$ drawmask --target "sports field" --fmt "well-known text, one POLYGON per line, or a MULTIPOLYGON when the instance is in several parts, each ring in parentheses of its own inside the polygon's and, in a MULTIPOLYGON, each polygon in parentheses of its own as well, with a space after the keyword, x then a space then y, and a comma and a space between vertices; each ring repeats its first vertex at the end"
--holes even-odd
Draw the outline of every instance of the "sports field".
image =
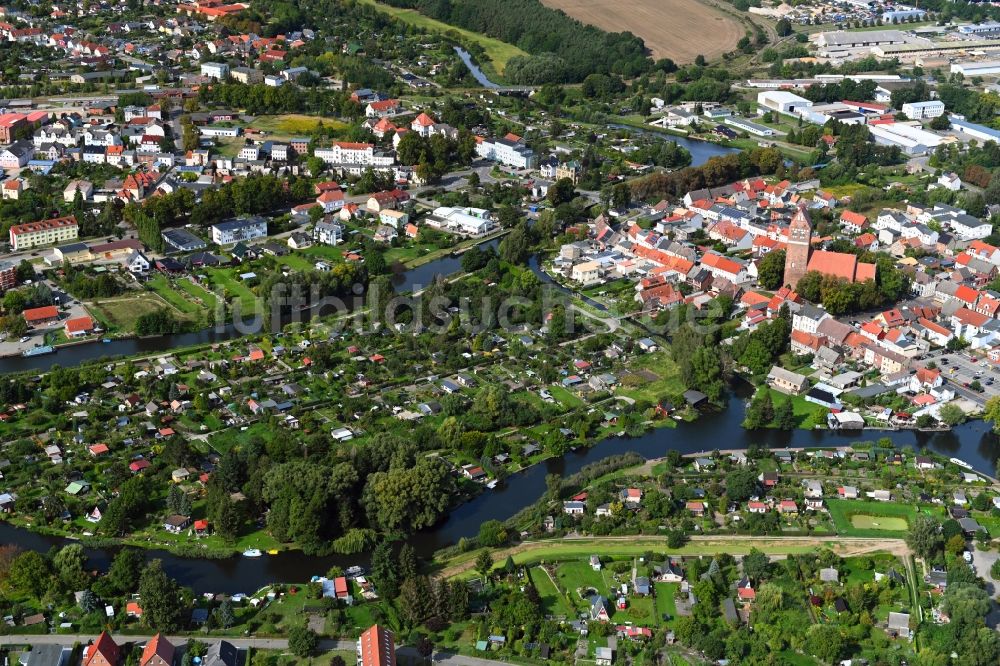
POLYGON ((851 523, 855 528, 864 529, 878 529, 896 531, 904 531, 908 529, 908 523, 904 518, 881 516, 876 516, 865 514, 856 514, 851 516, 851 523))
POLYGON ((643 39, 655 58, 670 58, 680 63, 692 63, 698 54, 710 59, 732 50, 745 31, 738 21, 711 7, 694 0, 636 0, 626 3, 613 0, 542 0, 544 5, 564 11, 567 15, 610 32, 630 32, 643 39))
POLYGON ((430 31, 441 33, 453 32, 462 38, 480 45, 498 73, 502 75, 508 61, 513 57, 527 55, 526 52, 515 46, 488 36, 444 23, 424 15, 412 9, 399 8, 379 3, 374 0, 360 0, 362 4, 367 4, 408 24, 430 31))

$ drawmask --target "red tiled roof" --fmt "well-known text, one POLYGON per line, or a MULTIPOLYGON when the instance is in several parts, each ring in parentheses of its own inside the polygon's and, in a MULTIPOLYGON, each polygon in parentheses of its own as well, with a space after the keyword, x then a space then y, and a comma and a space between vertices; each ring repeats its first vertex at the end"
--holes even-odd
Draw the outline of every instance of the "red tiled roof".
POLYGON ((381 111, 391 109, 397 107, 400 103, 398 99, 387 99, 389 100, 374 101, 369 104, 374 110, 381 111))
POLYGON ((959 285, 955 292, 955 297, 964 302, 970 304, 974 304, 977 300, 979 296, 979 292, 966 285, 959 285))
POLYGON ((108 632, 103 631, 93 645, 90 646, 85 652, 85 656, 83 660, 83 666, 91 666, 91 664, 117 664, 120 658, 120 652, 119 648, 108 632))
POLYGON ((94 323, 91 317, 81 317, 70 319, 65 322, 65 328, 68 333, 78 333, 91 331, 94 327, 94 323))
POLYGON ((24 310, 23 315, 27 323, 50 320, 58 318, 59 312, 56 306, 45 306, 26 310, 24 310))
POLYGON ((826 251, 822 250, 814 250, 811 255, 807 267, 807 271, 817 271, 825 275, 830 275, 848 280, 852 282, 861 282, 875 277, 875 265, 858 262, 857 257, 852 254, 826 251))

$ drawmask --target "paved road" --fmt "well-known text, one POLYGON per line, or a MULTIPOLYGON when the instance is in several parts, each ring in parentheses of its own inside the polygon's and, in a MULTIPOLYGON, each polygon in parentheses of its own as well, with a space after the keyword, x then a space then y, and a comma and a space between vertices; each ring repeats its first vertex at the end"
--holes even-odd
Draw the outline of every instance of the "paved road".
MULTIPOLYGON (((224 639, 241 649, 250 647, 268 649, 288 649, 288 639, 274 638, 232 637, 208 637, 198 633, 187 636, 167 636, 168 640, 175 645, 183 645, 191 638, 205 642, 211 642, 224 639)), ((70 646, 77 642, 86 644, 94 639, 94 635, 54 634, 45 635, 22 635, 0 636, 0 646, 9 645, 45 645, 50 644, 70 646)), ((356 650, 356 643, 352 641, 322 639, 319 644, 321 650, 326 651, 330 650, 351 651, 356 650)), ((113 634, 114 639, 119 645, 125 642, 144 643, 153 637, 148 635, 135 635, 113 634)))
POLYGON ((991 567, 1000 558, 1000 554, 995 551, 981 551, 970 542, 967 548, 973 552, 973 564, 978 576, 986 582, 986 590, 994 600, 991 604, 991 610, 984 620, 988 627, 1000 628, 1000 606, 995 599, 1000 587, 1000 580, 992 578, 991 567))

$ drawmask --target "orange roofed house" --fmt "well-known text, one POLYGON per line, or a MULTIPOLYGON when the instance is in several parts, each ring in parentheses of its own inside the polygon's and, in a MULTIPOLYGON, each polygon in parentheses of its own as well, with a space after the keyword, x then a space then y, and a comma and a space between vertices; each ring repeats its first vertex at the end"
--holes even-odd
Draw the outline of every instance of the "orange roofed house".
POLYGON ((64 325, 66 335, 71 338, 89 335, 93 332, 95 327, 93 318, 85 316, 67 320, 64 325))
POLYGON ((394 643, 394 636, 391 631, 376 624, 361 634, 357 644, 358 666, 395 666, 396 662, 394 643))
POLYGON ((57 306, 43 306, 26 310, 22 313, 28 326, 35 326, 55 321, 59 319, 59 312, 57 306))
POLYGON ((172 666, 175 652, 175 648, 165 637, 158 633, 151 640, 147 642, 139 661, 139 666, 172 666))
POLYGON ((84 650, 84 655, 82 666, 118 666, 120 658, 120 652, 119 648, 110 635, 106 632, 102 632, 96 641, 84 650))

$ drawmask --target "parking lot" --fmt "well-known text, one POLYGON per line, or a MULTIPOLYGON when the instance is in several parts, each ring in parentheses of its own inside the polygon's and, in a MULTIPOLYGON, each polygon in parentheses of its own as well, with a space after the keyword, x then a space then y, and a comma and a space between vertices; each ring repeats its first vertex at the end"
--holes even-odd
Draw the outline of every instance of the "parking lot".
POLYGON ((948 388, 955 390, 958 395, 971 399, 982 406, 989 398, 1000 394, 1000 369, 983 358, 971 357, 964 353, 960 352, 928 356, 927 360, 935 362, 945 378, 948 388), (981 386, 983 391, 976 391, 970 388, 977 380, 981 386))

